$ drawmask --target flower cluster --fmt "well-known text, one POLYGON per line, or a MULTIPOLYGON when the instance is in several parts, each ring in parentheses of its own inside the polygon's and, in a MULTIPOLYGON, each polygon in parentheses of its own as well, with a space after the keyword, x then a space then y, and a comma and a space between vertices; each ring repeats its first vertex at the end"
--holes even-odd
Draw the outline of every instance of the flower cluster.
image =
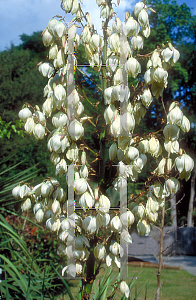
MULTIPOLYGON (((100 236, 102 231, 107 231, 108 236, 97 238, 93 248, 93 255, 98 262, 105 261, 107 266, 111 265, 112 261, 120 268, 120 258, 125 255, 124 250, 119 240, 125 243, 132 243, 130 232, 131 227, 135 221, 139 235, 149 234, 151 226, 158 220, 159 211, 165 204, 165 198, 177 192, 180 186, 179 180, 171 175, 171 170, 177 168, 180 179, 189 180, 194 164, 193 160, 179 148, 179 140, 180 129, 184 132, 188 132, 190 128, 190 123, 176 103, 172 103, 169 109, 166 126, 157 132, 141 137, 134 135, 135 126, 140 124, 151 104, 153 99, 163 95, 163 90, 167 87, 168 71, 179 59, 179 52, 170 44, 162 49, 158 48, 144 57, 148 60, 143 82, 139 84, 138 76, 142 81, 139 50, 144 48, 145 40, 150 34, 150 29, 148 15, 148 8, 144 2, 139 2, 135 5, 133 18, 127 11, 124 23, 114 14, 111 0, 96 0, 97 4, 101 9, 100 16, 103 20, 103 29, 106 33, 101 36, 95 30, 89 13, 84 14, 77 0, 62 0, 62 7, 66 13, 76 14, 74 18, 69 25, 54 18, 50 20, 42 36, 44 45, 49 47, 49 61, 39 64, 39 71, 43 76, 48 78, 48 82, 44 89, 44 94, 46 98, 41 111, 39 107, 32 108, 30 104, 26 104, 19 113, 19 117, 25 122, 25 129, 28 134, 33 134, 37 140, 42 139, 48 134, 47 145, 51 161, 56 167, 55 176, 70 176, 65 182, 67 193, 55 178, 48 178, 33 188, 25 184, 14 187, 12 194, 15 198, 24 200, 22 204, 22 210, 26 211, 33 206, 36 220, 40 223, 44 220, 49 230, 57 232, 62 244, 58 249, 59 256, 65 256, 69 259, 74 258, 76 263, 65 266, 62 273, 66 272, 73 277, 82 273, 83 265, 89 259, 92 238, 100 236), (157 167, 152 173, 161 180, 153 180, 144 190, 145 200, 129 201, 130 207, 110 214, 112 197, 103 193, 98 186, 90 183, 89 166, 84 148, 81 144, 81 139, 85 137, 83 123, 90 118, 81 116, 84 110, 80 94, 74 85, 74 73, 70 71, 78 64, 73 49, 77 49, 79 43, 83 43, 86 55, 90 65, 100 72, 104 67, 106 76, 101 75, 104 105, 106 106, 104 111, 105 127, 112 140, 109 150, 109 160, 118 166, 117 176, 113 181, 113 189, 118 193, 124 191, 127 186, 127 179, 136 182, 146 163, 149 154, 156 159, 162 157, 157 167), (125 77, 138 82, 138 87, 131 93, 125 77), (76 21, 86 22, 80 36, 77 33, 76 21), (49 117, 54 128, 52 132, 48 131, 47 124, 49 117), (69 213, 70 205, 75 207, 77 212, 69 213), (164 135, 164 145, 161 144, 160 133, 164 135), (73 199, 68 199, 70 190, 74 193, 73 199), (72 165, 74 172, 70 175, 69 170, 72 165), (110 20, 114 21, 110 27, 110 20)), ((120 290, 127 298, 130 292, 127 283, 123 280, 120 284, 120 290)))

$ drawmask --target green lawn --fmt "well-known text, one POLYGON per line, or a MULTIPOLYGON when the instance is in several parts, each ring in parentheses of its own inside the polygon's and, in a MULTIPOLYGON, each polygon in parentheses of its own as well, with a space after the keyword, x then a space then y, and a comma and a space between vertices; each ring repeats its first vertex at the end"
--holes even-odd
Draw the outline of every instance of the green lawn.
MULTIPOLYGON (((163 282, 161 293, 161 300, 196 300, 196 276, 190 274, 186 271, 182 270, 167 270, 163 269, 161 275, 161 282, 163 282)), ((130 277, 129 282, 133 278, 137 278, 133 286, 131 293, 131 300, 134 300, 135 294, 139 293, 140 289, 144 285, 143 289, 137 299, 138 300, 145 300, 145 284, 147 281, 147 300, 154 300, 156 292, 156 277, 157 269, 153 268, 142 268, 129 265, 129 272, 128 276, 130 277)), ((70 288, 76 300, 77 300, 77 289, 79 281, 72 281, 74 286, 70 288)), ((102 269, 97 278, 96 282, 98 285, 98 280, 101 279, 106 270, 102 269)), ((118 291, 113 299, 118 300, 122 298, 122 294, 118 291)), ((115 266, 112 273, 112 277, 118 276, 118 270, 115 266)), ((60 300, 69 300, 67 293, 66 295, 58 298, 60 300)), ((108 292, 110 292, 112 288, 108 288, 108 292)), ((105 268, 105 265, 102 266, 105 268)))

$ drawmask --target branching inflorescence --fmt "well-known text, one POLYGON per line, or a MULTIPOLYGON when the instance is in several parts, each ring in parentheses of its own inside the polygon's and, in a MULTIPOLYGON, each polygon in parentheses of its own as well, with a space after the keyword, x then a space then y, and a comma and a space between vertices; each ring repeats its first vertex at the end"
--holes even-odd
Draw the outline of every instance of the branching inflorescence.
MULTIPOLYGON (((150 32, 148 16, 149 9, 143 1, 136 4, 133 18, 128 11, 125 15, 125 21, 121 22, 113 10, 114 4, 109 0, 96 0, 97 4, 101 10, 103 36, 96 32, 89 13, 84 14, 77 0, 65 0, 60 4, 66 13, 71 13, 75 16, 69 24, 56 18, 51 19, 42 36, 44 45, 49 47, 49 61, 39 64, 39 71, 44 77, 48 77, 48 82, 44 89, 44 95, 46 99, 42 107, 42 112, 36 105, 35 109, 27 103, 18 115, 25 123, 26 132, 34 135, 37 140, 42 139, 47 135, 49 139, 47 143, 51 161, 56 167, 56 176, 64 176, 68 189, 68 195, 55 178, 51 177, 33 188, 24 184, 13 188, 13 196, 17 199, 23 199, 22 210, 27 211, 33 204, 33 209, 37 222, 45 221, 48 228, 52 231, 56 231, 62 243, 58 250, 59 255, 66 256, 70 261, 74 258, 75 263, 68 264, 63 270, 73 277, 82 274, 83 266, 86 261, 88 274, 88 259, 91 251, 96 261, 105 261, 109 267, 113 260, 120 269, 122 258, 126 253, 127 243, 131 243, 130 227, 137 222, 137 230, 140 235, 149 234, 150 228, 158 219, 158 212, 165 204, 165 198, 179 190, 180 182, 175 177, 171 177, 171 170, 175 168, 179 173, 180 179, 188 180, 194 165, 193 161, 179 146, 179 140, 180 129, 184 132, 188 132, 190 128, 189 120, 184 116, 177 102, 172 103, 167 114, 166 125, 155 133, 151 133, 145 137, 134 136, 135 125, 140 124, 152 102, 162 96, 168 82, 168 70, 176 63, 180 56, 179 52, 170 44, 163 49, 157 48, 151 53, 144 55, 139 55, 139 50, 143 49, 150 32), (102 85, 100 89, 103 95, 104 117, 107 133, 113 141, 109 149, 109 158, 112 163, 118 165, 118 175, 113 184, 113 189, 118 192, 121 202, 120 209, 113 209, 111 204, 112 198, 103 194, 98 181, 96 189, 92 187, 89 177, 89 164, 87 164, 87 148, 80 140, 85 138, 84 122, 88 122, 91 118, 83 115, 84 107, 81 101, 81 96, 75 87, 74 71, 77 66, 77 59, 73 50, 77 49, 79 43, 83 43, 89 65, 101 74, 102 85), (162 181, 154 179, 145 188, 146 202, 134 202, 129 199, 130 209, 127 208, 126 190, 128 177, 135 183, 147 160, 147 154, 157 159, 158 165, 156 169, 152 171, 153 178, 161 177, 162 181), (128 82, 128 78, 139 79, 138 86, 131 92, 128 82), (140 60, 144 58, 148 59, 146 70, 142 78, 140 60), (47 129, 47 123, 50 118, 55 129, 51 132, 47 129), (77 23, 84 27, 80 37, 77 33, 77 23), (69 199, 69 189, 74 189, 74 199, 69 199), (69 174, 70 167, 74 167, 74 172, 69 174), (103 234, 103 230, 108 232, 107 238, 103 234), (66 179, 67 174, 73 177, 66 179), (72 207, 74 202, 74 211, 72 207)), ((129 289, 124 279, 120 284, 120 290, 128 297, 129 289)))

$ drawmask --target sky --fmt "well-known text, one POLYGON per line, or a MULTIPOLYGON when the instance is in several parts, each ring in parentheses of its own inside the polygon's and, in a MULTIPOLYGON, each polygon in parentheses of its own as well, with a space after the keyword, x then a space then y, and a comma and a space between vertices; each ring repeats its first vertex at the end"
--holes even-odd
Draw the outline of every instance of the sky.
MULTIPOLYGON (((19 36, 23 34, 31 35, 35 31, 43 31, 47 26, 49 20, 56 15, 60 15, 65 16, 65 15, 60 6, 60 0, 0 0, 0 31, 1 35, 0 40, 0 52, 10 47, 11 43, 12 43, 16 46, 21 43, 19 36)), ((92 2, 96 0, 83 0, 83 11, 90 13, 92 21, 99 33, 100 25, 100 9, 97 5, 92 2)), ((121 20, 124 20, 124 15, 127 10, 132 11, 136 2, 139 2, 135 0, 121 0, 119 7, 114 11, 118 12, 118 15, 121 20)), ((196 14, 196 0, 177 0, 177 3, 180 5, 185 2, 188 6, 192 8, 192 14, 196 14)), ((71 20, 71 14, 67 14, 66 18, 68 22, 71 20)), ((113 1, 116 3, 116 0, 113 1)))

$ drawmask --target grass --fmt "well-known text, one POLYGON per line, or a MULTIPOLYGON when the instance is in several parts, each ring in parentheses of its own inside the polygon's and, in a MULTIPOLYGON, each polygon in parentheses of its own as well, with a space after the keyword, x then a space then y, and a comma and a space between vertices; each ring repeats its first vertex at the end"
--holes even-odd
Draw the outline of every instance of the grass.
MULTIPOLYGON (((160 300, 196 300, 196 277, 183 270, 169 270, 163 269, 161 275, 161 282, 163 283, 161 291, 161 296, 160 300)), ((156 276, 157 270, 154 268, 142 268, 129 265, 128 272, 128 276, 131 278, 127 281, 129 282, 137 277, 137 279, 134 284, 131 293, 131 300, 134 300, 135 296, 139 293, 143 285, 143 288, 137 299, 138 300, 145 300, 145 295, 146 281, 147 283, 147 296, 146 300, 153 300, 155 299, 157 279, 156 276)), ((71 289, 75 299, 77 299, 77 295, 79 280, 72 281, 74 286, 71 289)), ((104 263, 103 268, 100 272, 95 282, 98 287, 98 281, 100 280, 107 269, 104 263)), ((119 276, 118 270, 115 266, 112 273, 112 277, 119 276)), ((117 292, 114 298, 116 300, 121 299, 122 295, 120 292, 117 292)), ((62 300, 68 299, 66 294, 63 298, 63 295, 57 299, 62 300)), ((111 287, 109 287, 107 294, 111 292, 111 287)))

